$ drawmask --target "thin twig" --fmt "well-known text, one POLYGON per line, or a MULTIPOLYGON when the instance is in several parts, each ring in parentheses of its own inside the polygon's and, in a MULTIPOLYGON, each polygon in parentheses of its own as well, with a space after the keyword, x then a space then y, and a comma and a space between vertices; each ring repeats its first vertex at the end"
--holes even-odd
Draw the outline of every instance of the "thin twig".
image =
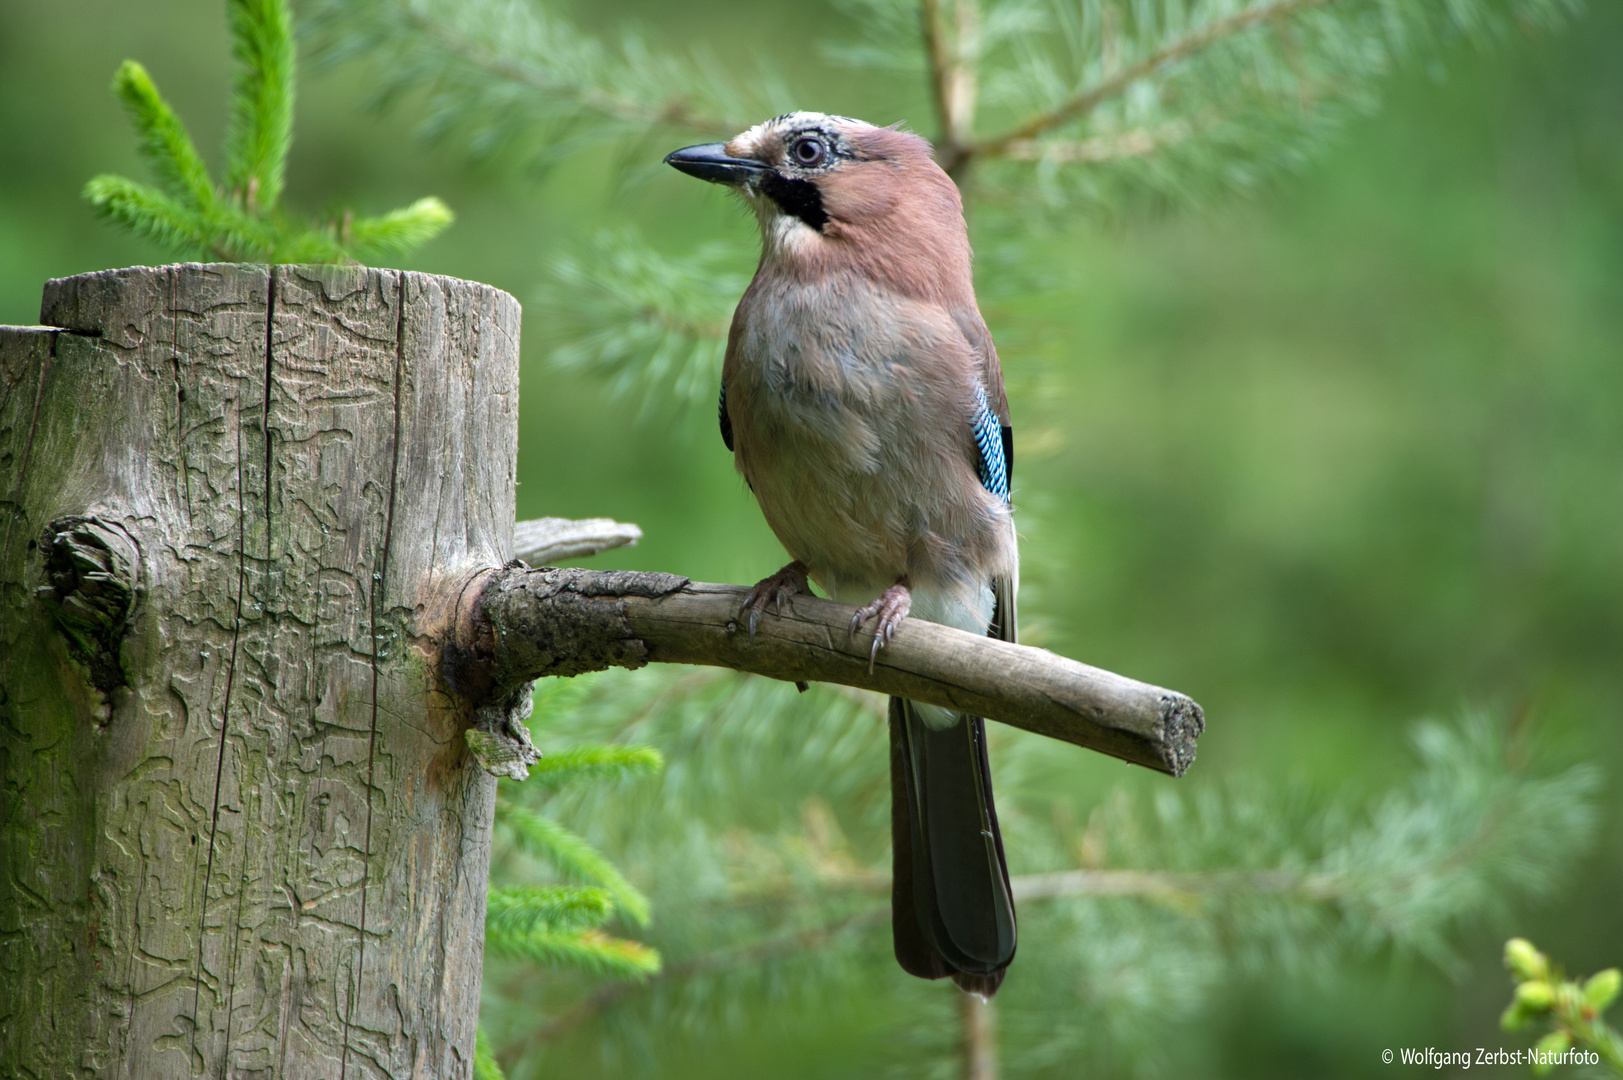
POLYGON ((939 162, 950 175, 957 167, 964 147, 972 143, 978 95, 979 13, 975 0, 957 0, 953 3, 954 27, 949 35, 940 0, 921 0, 921 18, 925 48, 930 71, 932 94, 941 134, 936 147, 939 162))
POLYGON ((979 93, 980 36, 980 11, 973 0, 953 0, 953 29, 948 31, 940 0, 921 0, 918 15, 923 26, 923 45, 930 68, 930 92, 935 100, 936 122, 940 123, 941 135, 936 142, 936 158, 949 175, 956 169, 964 147, 971 144, 975 137, 975 102, 979 93))
POLYGON ((964 1080, 998 1080, 996 1043, 996 1016, 993 1001, 971 993, 957 994, 963 1040, 961 1048, 964 1080))
POLYGON ((1051 130, 1088 114, 1104 102, 1122 94, 1133 84, 1208 47, 1251 28, 1287 18, 1303 10, 1335 2, 1331 0, 1274 0, 1270 3, 1255 5, 1188 33, 1139 61, 1117 71, 1054 108, 1034 115, 1013 129, 997 137, 967 144, 960 149, 959 167, 977 158, 1006 156, 1014 144, 1028 143, 1051 130))
POLYGON ((1012 160, 1054 162, 1058 163, 1099 162, 1146 156, 1156 151, 1185 141, 1193 132, 1193 126, 1183 121, 1174 121, 1152 129, 1136 129, 1113 135, 1073 141, 1051 140, 1029 140, 1012 143, 1006 148, 1005 156, 1012 160))
POLYGON ((940 0, 922 0, 920 10, 923 41, 928 62, 933 103, 939 128, 942 133, 941 143, 950 143, 954 126, 949 85, 953 65, 942 17, 940 0))
MULTIPOLYGON (((1092 870, 1016 876, 1010 880, 1016 901, 1088 896, 1163 897, 1216 892, 1301 893, 1315 900, 1333 899, 1334 889, 1327 875, 1304 875, 1289 871, 1182 873, 1121 870, 1092 870)), ((528 1041, 533 1044, 553 1042, 567 1035, 627 997, 692 977, 755 966, 793 953, 822 948, 840 936, 864 931, 881 923, 891 914, 888 905, 866 909, 807 929, 720 949, 665 966, 657 975, 643 981, 607 983, 538 1028, 528 1041)), ((889 892, 889 875, 860 874, 848 882, 855 892, 889 892)))
POLYGON ((851 933, 859 933, 878 925, 890 914, 888 908, 875 908, 850 915, 832 922, 784 935, 696 956, 664 967, 656 976, 640 982, 622 982, 607 984, 539 1027, 527 1042, 534 1044, 553 1042, 565 1036, 628 996, 666 984, 699 975, 758 965, 780 956, 824 947, 836 938, 851 933))

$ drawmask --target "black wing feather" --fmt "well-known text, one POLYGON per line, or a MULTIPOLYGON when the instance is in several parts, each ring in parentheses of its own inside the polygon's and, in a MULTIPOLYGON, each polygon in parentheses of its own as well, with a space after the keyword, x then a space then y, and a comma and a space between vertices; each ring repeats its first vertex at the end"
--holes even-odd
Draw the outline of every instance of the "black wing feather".
POLYGON ((721 386, 718 401, 718 415, 720 431, 725 445, 729 451, 733 451, 734 445, 733 428, 727 408, 725 382, 721 386))

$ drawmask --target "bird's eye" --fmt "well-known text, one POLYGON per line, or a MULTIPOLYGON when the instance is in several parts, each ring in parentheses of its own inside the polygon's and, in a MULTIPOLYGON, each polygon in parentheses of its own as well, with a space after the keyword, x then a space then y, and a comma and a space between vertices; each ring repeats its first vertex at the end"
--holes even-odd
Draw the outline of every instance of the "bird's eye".
POLYGON ((794 143, 791 149, 791 156, 796 164, 807 167, 817 166, 823 162, 827 154, 827 148, 821 140, 816 138, 805 138, 794 143))

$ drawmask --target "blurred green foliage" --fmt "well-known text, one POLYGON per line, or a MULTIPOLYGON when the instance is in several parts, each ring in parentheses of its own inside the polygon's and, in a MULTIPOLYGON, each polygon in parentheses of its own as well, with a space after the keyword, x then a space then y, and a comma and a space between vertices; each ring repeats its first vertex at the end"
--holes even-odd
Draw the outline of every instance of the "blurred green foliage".
MULTIPOLYGON (((1562 754, 1623 768, 1623 136, 1623 12, 1600 3, 1568 34, 1525 31, 1485 55, 1459 45, 1402 71, 1381 113, 1353 121, 1330 153, 1241 201, 1210 193, 1197 209, 1045 221, 1007 243, 1008 225, 977 230, 978 287, 1009 376, 1018 423, 1026 640, 1194 694, 1211 717, 1186 798, 1202 798, 1243 776, 1289 779, 1319 799, 1371 797, 1408 775, 1404 734, 1412 718, 1473 705, 1528 718, 1562 754)), ((0 322, 33 322, 44 278, 153 260, 151 248, 99 226, 73 194, 89 172, 134 167, 134 149, 103 82, 124 55, 141 56, 205 147, 224 142, 228 44, 217 0, 178 0, 139 7, 104 0, 0 1, 0 322)), ((632 224, 670 261, 723 236, 747 251, 753 227, 711 190, 657 170, 658 145, 631 175, 611 151, 594 148, 537 172, 496 162, 475 170, 413 144, 413 111, 365 112, 377 85, 350 66, 304 83, 287 186, 333 206, 403 200, 429 187, 462 208, 461 224, 407 264, 492 282, 531 302, 561 260, 632 224)), ((601 561, 748 582, 781 563, 781 553, 715 436, 708 401, 662 422, 633 427, 597 377, 544 365, 556 330, 547 306, 531 304, 526 321, 520 515, 615 516, 644 526, 644 544, 601 561)), ((1466 929, 1455 976, 1380 948, 1325 975, 1235 965, 1166 1038, 1204 1047, 1197 1070, 1211 1076, 1386 1076, 1382 1046, 1499 1046, 1499 934, 1466 929)), ((811 952, 854 969, 865 992, 831 1002, 762 993, 747 1018, 695 1042, 658 1026, 651 1049, 669 1075, 857 1075, 885 1051, 928 1058, 954 1030, 948 1000, 894 972, 881 928, 865 949, 811 952), (898 1044, 895 1015, 935 1017, 898 1044)), ((751 80, 757 64, 791 70, 808 106, 928 129, 927 88, 907 71, 855 81, 806 43, 857 32, 840 8, 703 0, 685 5, 577 6, 571 14, 590 30, 634 14, 654 38, 701 46, 751 80)), ((1599 846, 1568 867, 1558 892, 1517 908, 1516 928, 1591 971, 1623 960, 1623 804, 1612 781, 1600 801, 1599 846)), ((1007 814, 1085 823, 1115 789, 1149 801, 1158 779, 1069 748, 1007 753, 1019 741, 1004 732, 993 752, 1007 814)), ((546 1058, 555 1072, 635 1072, 634 1041, 609 1015, 601 1038, 560 1041, 546 1058)), ((806 833, 801 793, 739 790, 753 820, 806 833)), ((492 964, 492 1001, 525 976, 492 964)), ((709 781, 674 759, 662 783, 709 781)), ((1003 1041, 1035 1042, 1008 1010, 1003 1041)), ((820 793, 835 808, 861 795, 855 786, 820 793)))
POLYGON ((100 216, 157 244, 167 254, 221 261, 325 263, 404 254, 438 234, 453 219, 450 210, 438 199, 430 196, 380 216, 355 218, 348 210, 331 222, 312 226, 290 220, 279 208, 292 136, 296 68, 292 16, 286 0, 231 0, 226 6, 235 62, 224 183, 217 187, 182 122, 161 96, 144 66, 126 59, 114 75, 112 90, 123 104, 139 137, 139 151, 160 183, 156 189, 118 175, 100 174, 88 182, 83 194, 100 216))

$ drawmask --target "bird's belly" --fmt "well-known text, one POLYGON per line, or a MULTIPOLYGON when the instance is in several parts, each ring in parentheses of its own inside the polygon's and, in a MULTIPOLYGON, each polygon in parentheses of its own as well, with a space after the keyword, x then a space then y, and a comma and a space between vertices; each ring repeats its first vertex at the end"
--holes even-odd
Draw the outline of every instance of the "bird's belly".
POLYGON ((759 401, 752 403, 749 423, 735 428, 740 464, 770 526, 791 555, 807 565, 814 579, 838 600, 863 604, 905 576, 911 581, 924 618, 953 625, 984 626, 991 611, 983 602, 986 584, 1013 556, 1013 530, 1005 508, 983 491, 960 450, 939 438, 939 418, 916 415, 906 394, 879 398, 871 409, 827 400, 759 401))
POLYGON ((909 519, 916 516, 908 481, 890 468, 882 449, 877 454, 813 436, 787 437, 781 436, 747 455, 746 475, 770 526, 790 553, 810 567, 815 578, 833 594, 881 590, 907 574, 909 519))

